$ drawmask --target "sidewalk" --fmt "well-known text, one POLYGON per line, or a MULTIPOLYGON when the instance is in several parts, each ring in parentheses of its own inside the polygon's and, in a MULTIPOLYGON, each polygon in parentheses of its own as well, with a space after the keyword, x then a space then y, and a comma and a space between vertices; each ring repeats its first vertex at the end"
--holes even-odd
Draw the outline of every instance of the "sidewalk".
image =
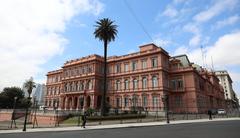
POLYGON ((121 124, 103 125, 90 126, 86 126, 86 128, 76 127, 65 127, 47 128, 27 128, 27 130, 26 132, 22 132, 22 129, 12 130, 0 130, 0 133, 19 133, 36 132, 44 132, 67 131, 71 131, 78 130, 82 131, 87 130, 106 129, 123 128, 138 127, 151 126, 168 125, 175 124, 192 123, 203 122, 220 121, 238 120, 240 120, 240 118, 216 118, 212 120, 205 119, 191 120, 186 120, 170 121, 170 124, 168 124, 165 122, 155 122, 139 123, 135 123, 121 124))

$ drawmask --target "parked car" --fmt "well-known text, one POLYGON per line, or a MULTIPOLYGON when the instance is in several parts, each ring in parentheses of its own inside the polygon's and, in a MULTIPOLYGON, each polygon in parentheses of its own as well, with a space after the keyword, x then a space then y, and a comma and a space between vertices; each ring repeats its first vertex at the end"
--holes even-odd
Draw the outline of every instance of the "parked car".
POLYGON ((219 114, 226 114, 226 111, 223 109, 218 109, 217 112, 219 114))
POLYGON ((213 115, 214 115, 218 114, 218 110, 216 109, 211 109, 212 116, 213 115))

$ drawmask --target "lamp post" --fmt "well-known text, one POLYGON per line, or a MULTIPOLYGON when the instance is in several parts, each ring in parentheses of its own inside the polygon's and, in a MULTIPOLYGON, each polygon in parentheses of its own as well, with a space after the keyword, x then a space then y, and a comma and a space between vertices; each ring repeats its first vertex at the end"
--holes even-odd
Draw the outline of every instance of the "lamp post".
POLYGON ((58 100, 54 100, 54 108, 56 116, 55 121, 55 127, 58 126, 59 126, 58 114, 59 100, 57 99, 58 100), (57 106, 56 104, 57 102, 57 106))
POLYGON ((26 131, 27 118, 28 114, 28 106, 30 105, 30 101, 31 97, 30 99, 30 93, 27 99, 27 105, 26 109, 25 116, 24 124, 23 131, 26 131))
POLYGON ((79 102, 78 109, 78 125, 76 126, 80 126, 80 116, 81 104, 83 100, 80 96, 79 98, 79 102))
POLYGON ((33 103, 34 113, 33 124, 33 128, 35 128, 35 123, 38 127, 38 124, 36 114, 38 106, 38 101, 36 100, 36 96, 34 96, 34 105, 33 103))
POLYGON ((12 128, 12 125, 14 121, 15 127, 16 128, 15 115, 16 102, 17 98, 18 97, 14 97, 14 101, 13 110, 11 121, 11 125, 10 128, 12 128))
POLYGON ((162 98, 163 102, 164 100, 165 105, 165 109, 167 121, 167 123, 170 123, 169 116, 169 98, 168 94, 164 94, 164 96, 162 98))

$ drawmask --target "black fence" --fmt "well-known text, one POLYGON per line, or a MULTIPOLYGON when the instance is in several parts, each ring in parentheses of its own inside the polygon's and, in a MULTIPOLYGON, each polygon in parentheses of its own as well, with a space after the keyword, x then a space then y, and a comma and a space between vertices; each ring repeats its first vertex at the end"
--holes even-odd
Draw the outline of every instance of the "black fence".
MULTIPOLYGON (((106 116, 100 116, 100 110, 95 110, 90 108, 87 110, 62 110, 58 109, 52 110, 40 110, 35 108, 29 109, 28 115, 27 128, 52 127, 80 126, 81 126, 81 116, 87 111, 87 126, 101 125, 114 124, 133 123, 146 122, 154 122, 159 121, 166 122, 167 120, 171 121, 180 120, 209 119, 209 114, 205 113, 199 113, 183 112, 179 113, 173 112, 169 109, 168 111, 166 108, 159 108, 159 107, 154 110, 149 110, 142 107, 133 106, 125 110, 118 108, 110 108, 106 116)), ((24 121, 25 111, 24 109, 15 109, 15 111, 8 109, 0 109, 0 129, 22 129, 24 121)), ((240 113, 238 109, 233 109, 225 111, 225 110, 212 109, 212 115, 213 119, 217 118, 221 118, 240 117, 240 113)))

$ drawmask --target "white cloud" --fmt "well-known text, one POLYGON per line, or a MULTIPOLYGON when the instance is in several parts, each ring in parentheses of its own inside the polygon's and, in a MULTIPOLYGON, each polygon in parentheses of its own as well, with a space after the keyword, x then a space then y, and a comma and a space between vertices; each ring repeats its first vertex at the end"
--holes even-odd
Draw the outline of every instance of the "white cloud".
POLYGON ((232 16, 228 18, 221 21, 218 21, 216 24, 216 26, 215 24, 213 28, 216 29, 218 29, 228 25, 232 25, 239 21, 240 17, 237 15, 233 15, 235 16, 232 16))
POLYGON ((185 25, 184 24, 183 29, 184 31, 189 32, 195 34, 199 34, 200 32, 200 30, 198 26, 196 26, 198 25, 193 23, 189 23, 185 25))
POLYGON ((178 11, 172 6, 170 5, 169 4, 163 12, 162 15, 173 18, 174 17, 178 15, 178 11))
POLYGON ((189 44, 191 46, 199 46, 201 41, 201 36, 199 35, 195 35, 190 39, 189 44))
POLYGON ((221 13, 226 10, 230 10, 234 8, 238 4, 238 0, 220 0, 222 1, 217 1, 210 7, 208 9, 201 12, 196 15, 195 15, 193 19, 197 22, 205 22, 211 19, 215 16, 219 15, 221 13))
POLYGON ((174 56, 179 55, 186 54, 188 52, 188 48, 184 46, 182 46, 180 47, 175 50, 173 55, 176 55, 174 56))
POLYGON ((174 0, 173 3, 176 4, 182 3, 187 1, 189 0, 174 0))
POLYGON ((1 54, 0 59, 0 63, 3 63, 0 67, 0 89, 7 86, 12 86, 14 85, 21 86, 23 82, 31 76, 33 76, 42 71, 41 65, 46 62, 52 57, 60 53, 61 54, 67 41, 62 34, 65 30, 66 24, 70 22, 72 18, 78 14, 82 14, 89 13, 95 15, 97 15, 103 11, 103 4, 96 0, 24 0, 9 0, 5 1, 1 1, 0 8, 0 52, 1 54))
MULTIPOLYGON (((204 55, 206 55, 206 63, 209 65, 211 65, 211 57, 213 58, 214 66, 216 66, 220 68, 226 68, 226 65, 231 66, 240 66, 240 56, 239 52, 240 40, 240 32, 232 32, 234 33, 227 34, 223 36, 222 36, 215 42, 213 46, 210 46, 203 49, 204 55)), ((197 48, 187 52, 191 61, 202 65, 202 56, 201 49, 199 48, 197 48)))
POLYGON ((208 55, 212 55, 214 58, 214 62, 219 65, 225 65, 226 63, 229 65, 240 65, 240 56, 239 52, 240 40, 240 32, 234 32, 236 33, 227 34, 219 38, 216 43, 215 43, 213 47, 210 47, 207 53, 208 55))
POLYGON ((167 40, 164 40, 160 38, 156 38, 154 41, 155 44, 162 47, 169 45, 171 42, 167 40))

